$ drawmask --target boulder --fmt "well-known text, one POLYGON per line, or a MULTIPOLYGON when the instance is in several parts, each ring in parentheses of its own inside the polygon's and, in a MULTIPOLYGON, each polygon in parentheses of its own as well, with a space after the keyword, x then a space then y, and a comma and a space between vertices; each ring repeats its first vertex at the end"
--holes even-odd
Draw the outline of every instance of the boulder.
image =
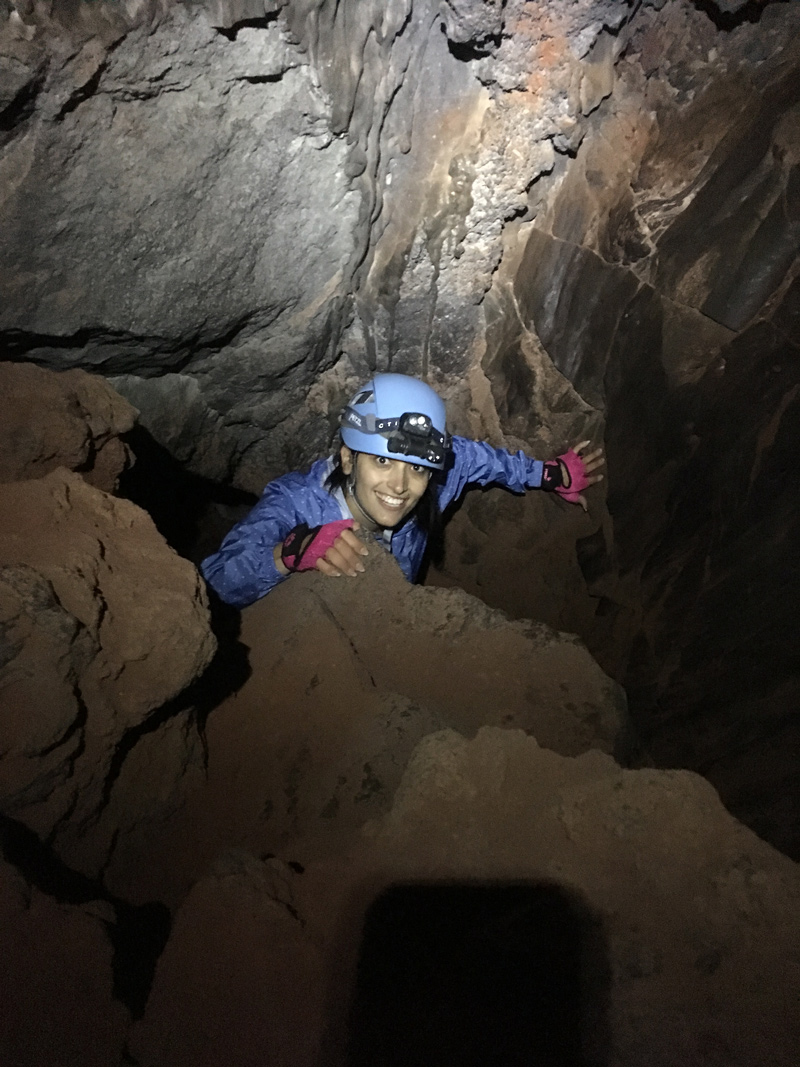
POLYGON ((159 963, 144 1020, 133 1027, 129 1040, 130 1052, 143 1067, 217 1067, 221 1065, 268 1064, 272 1067, 301 1067, 318 1062, 326 996, 320 949, 309 936, 292 900, 298 872, 275 858, 260 861, 244 852, 231 850, 221 856, 210 873, 195 885, 177 913, 172 934, 159 963))
POLYGON ((113 917, 113 909, 100 900, 80 906, 61 902, 29 885, 10 864, 0 860, 0 1001, 0 1061, 19 1067, 103 1067, 120 1062, 130 1018, 123 1004, 113 998, 112 947, 105 927, 113 917))
POLYGON ((449 726, 470 737, 485 723, 528 730, 545 746, 571 756, 595 747, 610 751, 625 749, 625 697, 576 638, 530 621, 513 622, 462 591, 411 586, 392 558, 373 542, 365 573, 353 579, 330 579, 314 572, 294 576, 243 612, 238 641, 244 664, 229 657, 221 696, 205 720, 208 776, 187 794, 185 806, 156 831, 151 825, 121 828, 106 875, 114 891, 138 903, 154 898, 178 903, 219 852, 235 844, 257 855, 287 849, 303 839, 310 854, 335 852, 366 821, 387 811, 412 751, 425 735, 449 726))
POLYGON ((157 724, 151 717, 204 670, 215 650, 203 583, 193 566, 169 549, 146 514, 131 503, 113 498, 87 484, 80 475, 61 468, 39 479, 0 485, 0 600, 3 630, 0 792, 3 813, 52 838, 74 866, 93 874, 103 863, 113 827, 93 836, 91 830, 107 802, 122 764, 140 735, 157 724))
POLYGON ((60 466, 79 472, 96 488, 112 493, 117 487, 119 477, 132 462, 131 452, 122 437, 133 428, 137 411, 102 378, 76 369, 57 374, 30 364, 7 363, 0 363, 0 394, 4 399, 4 412, 0 427, 0 483, 39 478, 60 466))
POLYGON ((800 994, 800 869, 729 816, 707 781, 685 771, 624 770, 598 750, 571 757, 543 748, 524 731, 484 727, 470 740, 450 729, 428 735, 416 746, 388 813, 364 825, 335 856, 311 858, 302 842, 285 849, 279 859, 227 853, 189 894, 163 957, 143 1020, 132 1031, 131 1048, 142 1067, 187 1067, 224 1061, 234 1067, 266 1062, 284 1067, 457 1062, 527 1064, 534 1050, 545 1061, 636 1067, 683 1064, 710 1067, 794 1066, 800 1034, 796 1005, 800 994))

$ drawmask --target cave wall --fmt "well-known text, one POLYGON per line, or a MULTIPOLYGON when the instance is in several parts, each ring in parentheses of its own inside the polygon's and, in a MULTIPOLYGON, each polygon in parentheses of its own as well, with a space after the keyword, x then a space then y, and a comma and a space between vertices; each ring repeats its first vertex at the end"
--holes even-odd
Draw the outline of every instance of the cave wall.
POLYGON ((721 41, 706 18, 685 9, 667 7, 636 28, 616 73, 626 88, 589 133, 577 158, 531 229, 514 283, 523 321, 582 395, 604 408, 609 477, 607 522, 580 546, 579 556, 598 609, 585 633, 600 661, 626 686, 643 745, 641 758, 662 765, 690 766, 711 777, 734 812, 790 853, 798 854, 797 769, 788 753, 797 750, 796 658, 791 637, 798 588, 796 496, 789 475, 796 446, 798 242, 800 236, 798 148, 800 85, 797 48, 777 21, 787 10, 766 10, 757 35, 744 26, 721 41))
POLYGON ((141 5, 127 24, 118 5, 89 5, 74 11, 59 5, 27 11, 30 27, 17 16, 4 24, 5 73, 17 79, 8 90, 1 180, 4 220, 0 268, 3 280, 2 329, 7 354, 54 368, 80 366, 114 376, 140 409, 152 409, 152 427, 174 454, 214 480, 224 481, 246 466, 252 449, 270 454, 251 459, 254 468, 291 463, 290 433, 279 433, 265 446, 265 437, 299 408, 316 374, 337 355, 332 343, 346 294, 345 271, 351 255, 358 200, 345 173, 346 145, 331 132, 330 101, 321 93, 308 63, 270 12, 235 29, 212 25, 213 11, 182 5, 141 5))
MULTIPOLYGON (((347 2, 75 3, 0 0, 0 339, 4 358, 106 373, 140 410, 143 426, 192 472, 251 489, 326 447, 339 401, 373 367, 425 372, 449 399, 454 428, 542 454, 585 436, 606 437, 609 498, 594 490, 588 516, 542 495, 473 494, 451 520, 444 563, 430 581, 462 585, 493 605, 581 633, 606 671, 626 686, 638 736, 636 761, 701 769, 736 814, 790 855, 797 855, 796 666, 792 643, 798 541, 793 466, 797 395, 797 5, 714 3, 347 2)), ((188 695, 177 692, 205 667, 214 649, 202 585, 136 509, 86 482, 111 489, 127 456, 129 409, 85 381, 49 408, 50 386, 30 375, 41 403, 10 393, 15 415, 1 424, 27 457, 3 488, 3 691, 26 713, 4 719, 1 893, 4 1015, 0 1043, 17 1062, 220 1062, 344 1060, 360 933, 376 897, 400 883, 567 887, 591 927, 599 992, 589 1050, 598 1062, 786 1063, 797 1059, 797 867, 735 822, 705 782, 686 772, 621 769, 599 752, 558 755, 513 727, 520 722, 552 746, 577 709, 582 730, 620 717, 622 705, 575 704, 576 660, 590 661, 574 638, 501 618, 463 594, 374 583, 372 595, 399 635, 417 634, 415 671, 401 671, 347 586, 278 595, 252 609, 241 630, 257 668, 247 688, 241 647, 188 695), (486 670, 480 688, 469 674, 484 645, 483 626, 498 644, 492 667, 501 677, 511 632, 527 669, 555 654, 565 672, 537 673, 533 700, 520 667, 514 704, 486 670), (153 944, 134 926, 126 962, 121 917, 146 910, 155 896, 176 912, 153 944), (283 670, 301 693, 306 720, 276 705, 265 729, 261 694, 283 670), (46 410, 47 432, 25 441, 26 406, 46 410), (440 672, 444 656, 457 663, 471 706, 440 672), (215 684, 230 698, 206 723, 215 684), (352 717, 348 686, 363 697, 363 719, 352 717)))
POLYGON ((696 767, 711 775, 735 810, 784 848, 796 849, 796 769, 789 759, 797 672, 788 643, 797 580, 795 499, 790 470, 796 401, 798 8, 792 3, 584 0, 572 4, 459 0, 233 0, 116 4, 21 0, 3 4, 0 26, 0 340, 3 356, 55 368, 88 367, 107 375, 139 410, 143 427, 191 472, 251 490, 327 448, 342 398, 374 368, 424 373, 448 399, 453 429, 544 455, 584 437, 606 437, 609 500, 595 490, 588 518, 535 495, 473 494, 450 522, 444 565, 429 580, 463 586, 493 605, 581 633, 608 671, 628 688, 641 733, 641 759, 696 767))
POLYGON ((332 418, 350 387, 374 368, 427 373, 453 401, 454 420, 465 430, 503 435, 479 369, 486 295, 502 257, 505 222, 528 213, 527 189, 581 142, 587 114, 611 91, 612 38, 630 12, 623 0, 591 0, 560 6, 407 0, 392 3, 330 2, 72 5, 55 2, 17 5, 3 23, 3 152, 0 179, 5 216, 0 261, 3 294, 0 334, 7 355, 56 368, 79 365, 110 375, 141 412, 145 426, 179 459, 206 477, 258 491, 270 477, 317 454, 330 440, 332 418))

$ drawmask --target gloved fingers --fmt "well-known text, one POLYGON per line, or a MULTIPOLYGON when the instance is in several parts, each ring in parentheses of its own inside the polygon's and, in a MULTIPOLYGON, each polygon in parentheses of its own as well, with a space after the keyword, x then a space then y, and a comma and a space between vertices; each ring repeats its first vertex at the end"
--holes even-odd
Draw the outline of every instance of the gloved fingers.
POLYGON ((315 562, 315 569, 326 576, 335 577, 342 576, 342 571, 339 570, 322 557, 315 562))
POLYGON ((355 549, 345 540, 344 536, 340 536, 328 550, 317 562, 316 566, 322 573, 331 574, 327 567, 322 565, 327 564, 336 572, 353 577, 364 572, 364 566, 361 560, 361 553, 362 543, 356 539, 359 548, 355 549))
POLYGON ((311 528, 304 522, 292 529, 283 541, 281 552, 281 558, 284 565, 290 572, 303 571, 313 569, 319 559, 324 557, 340 537, 343 531, 351 528, 354 520, 348 519, 336 521, 311 528))
POLYGON ((587 473, 597 469, 605 464, 605 459, 602 448, 594 451, 582 457, 587 473))
MULTIPOLYGON (((366 545, 349 529, 345 529, 340 536, 340 540, 358 555, 364 556, 368 555, 368 550, 366 545)), ((359 524, 354 522, 352 530, 356 530, 360 528, 359 524)))
POLYGON ((581 453, 591 444, 591 440, 585 440, 574 446, 573 450, 582 460, 587 473, 595 469, 604 464, 605 460, 603 447, 599 447, 590 452, 585 455, 581 453))
POLYGON ((588 505, 582 491, 603 480, 604 474, 592 473, 604 464, 603 448, 594 449, 585 456, 580 455, 590 444, 590 440, 585 440, 557 458, 562 468, 563 485, 554 489, 561 497, 571 503, 579 504, 584 511, 588 511, 588 505))
POLYGON ((578 504, 585 512, 588 511, 588 504, 583 494, 575 491, 567 490, 557 490, 559 496, 564 500, 571 504, 578 504))
POLYGON ((567 499, 574 501, 575 496, 588 486, 588 482, 586 469, 583 459, 571 448, 568 452, 558 457, 559 462, 562 468, 563 482, 562 486, 555 489, 558 493, 567 499))

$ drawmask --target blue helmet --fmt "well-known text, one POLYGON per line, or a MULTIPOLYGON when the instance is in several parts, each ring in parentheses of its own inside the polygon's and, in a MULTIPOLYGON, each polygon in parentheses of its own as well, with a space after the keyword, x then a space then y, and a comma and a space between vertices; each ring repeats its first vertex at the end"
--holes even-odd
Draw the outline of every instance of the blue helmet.
POLYGON ((444 468, 451 441, 446 431, 444 402, 432 388, 418 379, 401 374, 387 373, 377 375, 358 391, 340 417, 341 436, 345 445, 354 451, 401 460, 440 470, 444 468))

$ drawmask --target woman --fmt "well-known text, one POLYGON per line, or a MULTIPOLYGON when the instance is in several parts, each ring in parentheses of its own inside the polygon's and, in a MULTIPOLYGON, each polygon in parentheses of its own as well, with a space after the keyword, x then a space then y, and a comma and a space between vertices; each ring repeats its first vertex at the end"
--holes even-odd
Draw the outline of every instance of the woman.
POLYGON ((254 602, 295 571, 315 569, 328 576, 356 575, 365 569, 361 560, 369 551, 354 531, 361 528, 370 532, 392 553, 409 581, 416 580, 431 531, 443 509, 460 496, 468 484, 498 485, 520 492, 533 487, 554 492, 586 509, 582 491, 603 478, 594 472, 603 464, 602 448, 582 456, 587 440, 562 456, 544 462, 447 433, 444 403, 431 387, 417 379, 399 374, 378 374, 358 391, 340 418, 342 444, 338 455, 315 462, 307 473, 293 472, 271 482, 250 514, 230 531, 218 552, 204 560, 200 569, 223 601, 240 607, 254 602))

